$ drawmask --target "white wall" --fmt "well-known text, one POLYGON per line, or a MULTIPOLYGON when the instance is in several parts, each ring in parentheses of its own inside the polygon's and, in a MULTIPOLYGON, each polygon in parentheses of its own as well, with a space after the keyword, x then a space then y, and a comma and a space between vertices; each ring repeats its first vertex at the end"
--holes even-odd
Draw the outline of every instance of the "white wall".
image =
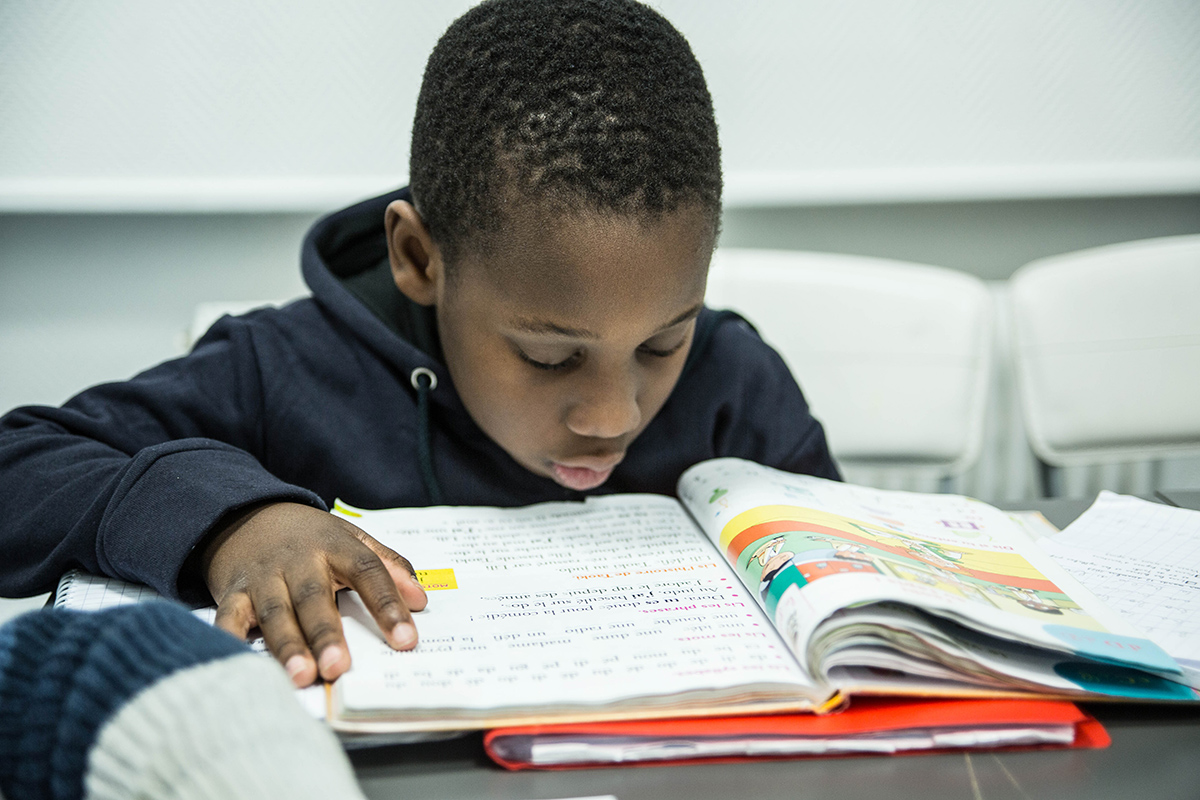
POLYGON ((0 214, 0 410, 31 403, 59 404, 81 389, 98 382, 126 378, 141 369, 182 352, 183 335, 197 302, 248 298, 283 299, 306 293, 299 274, 299 242, 312 218, 308 215, 214 215, 0 214))
MULTIPOLYGON (((853 0, 836 2, 664 0, 656 4, 689 38, 707 73, 723 137, 731 203, 835 202, 1200 192, 1200 5, 1192 0, 853 0)), ((6 0, 0 11, 0 208, 32 208, 318 210, 396 182, 405 174, 408 133, 424 60, 439 34, 469 4, 455 1, 380 0, 165 3, 149 0, 6 0)))

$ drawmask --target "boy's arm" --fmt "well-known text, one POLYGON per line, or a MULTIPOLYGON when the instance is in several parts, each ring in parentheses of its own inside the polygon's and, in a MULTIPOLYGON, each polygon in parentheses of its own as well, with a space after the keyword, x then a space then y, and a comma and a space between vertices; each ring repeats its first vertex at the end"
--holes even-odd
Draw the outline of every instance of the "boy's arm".
POLYGON ((71 566, 150 585, 167 596, 204 597, 204 586, 179 586, 180 569, 193 548, 218 521, 237 508, 272 500, 297 502, 323 509, 322 500, 312 492, 279 480, 262 467, 256 456, 261 428, 258 376, 250 335, 245 326, 227 321, 216 335, 207 336, 190 356, 161 365, 125 382, 98 386, 79 395, 60 408, 20 407, 0 420, 0 518, 6 520, 0 542, 0 595, 32 594, 50 589, 64 570, 71 566))
MULTIPOLYGON (((189 356, 159 366, 125 382, 94 387, 59 408, 19 408, 0 421, 0 517, 6 521, 0 540, 0 595, 32 594, 50 589, 63 571, 72 566, 152 586, 165 596, 218 603, 217 624, 242 638, 256 625, 297 684, 307 685, 319 674, 330 680, 350 667, 333 591, 346 586, 357 590, 394 647, 412 647, 417 637, 408 608, 423 609, 426 599, 407 562, 353 526, 327 513, 317 494, 279 479, 262 466, 265 424, 253 323, 228 318, 217 324, 189 356)), ((284 384, 294 376, 275 374, 284 384)))

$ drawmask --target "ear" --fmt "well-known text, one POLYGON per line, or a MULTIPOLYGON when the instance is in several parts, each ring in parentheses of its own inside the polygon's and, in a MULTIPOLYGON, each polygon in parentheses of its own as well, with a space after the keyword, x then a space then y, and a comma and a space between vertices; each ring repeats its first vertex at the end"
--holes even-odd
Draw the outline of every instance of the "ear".
POLYGON ((400 291, 416 303, 426 306, 435 305, 444 273, 444 267, 439 250, 433 242, 427 227, 415 207, 409 201, 397 200, 388 205, 385 215, 385 226, 391 270, 395 284, 400 291))

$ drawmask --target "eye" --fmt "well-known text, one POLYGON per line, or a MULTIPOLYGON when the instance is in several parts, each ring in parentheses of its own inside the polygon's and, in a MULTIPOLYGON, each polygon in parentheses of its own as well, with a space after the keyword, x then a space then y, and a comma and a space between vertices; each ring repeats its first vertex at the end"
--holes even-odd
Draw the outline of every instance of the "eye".
POLYGON ((686 336, 675 345, 665 349, 655 348, 645 344, 638 348, 638 352, 647 355, 658 358, 665 358, 675 354, 683 347, 687 340, 686 336))
POLYGON ((569 369, 579 363, 583 355, 582 351, 577 350, 565 359, 559 362, 551 363, 535 360, 521 350, 517 348, 517 354, 524 362, 537 369, 545 371, 560 371, 569 369))

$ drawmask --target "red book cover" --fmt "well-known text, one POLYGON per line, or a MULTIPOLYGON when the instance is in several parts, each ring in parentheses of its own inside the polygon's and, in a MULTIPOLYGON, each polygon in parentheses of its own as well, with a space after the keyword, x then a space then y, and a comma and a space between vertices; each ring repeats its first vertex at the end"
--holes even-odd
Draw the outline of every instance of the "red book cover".
MULTIPOLYGON (((1071 702, 1043 700, 965 700, 856 698, 850 708, 828 715, 796 714, 529 726, 495 729, 485 734, 485 748, 492 760, 508 769, 564 769, 611 764, 657 765, 773 758, 815 757, 811 755, 739 755, 668 757, 657 756, 643 760, 584 760, 550 764, 533 763, 528 756, 530 743, 560 740, 565 736, 591 742, 642 742, 669 741, 684 749, 689 742, 804 739, 808 741, 837 740, 842 748, 824 755, 880 754, 881 750, 872 744, 882 735, 935 731, 945 733, 993 730, 1026 726, 1073 727, 1073 741, 1053 744, 1012 744, 1012 748, 1104 748, 1112 741, 1100 723, 1071 702), (845 742, 862 736, 864 744, 859 752, 845 742)), ((998 749, 994 746, 969 745, 899 749, 895 753, 947 752, 965 748, 998 749)))

